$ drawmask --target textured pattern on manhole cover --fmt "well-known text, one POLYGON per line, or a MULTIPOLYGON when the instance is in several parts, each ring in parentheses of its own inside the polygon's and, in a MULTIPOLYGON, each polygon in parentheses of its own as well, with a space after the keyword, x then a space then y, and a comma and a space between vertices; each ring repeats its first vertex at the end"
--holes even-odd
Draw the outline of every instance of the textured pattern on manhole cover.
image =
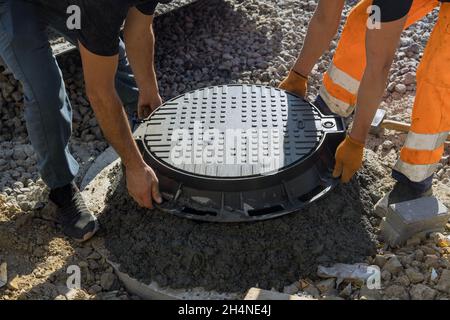
POLYGON ((200 89, 175 98, 165 103, 140 125, 134 135, 145 160, 157 172, 161 194, 165 200, 159 209, 183 217, 205 221, 230 222, 262 220, 279 216, 295 211, 327 194, 337 182, 330 177, 336 149, 345 136, 345 127, 341 118, 333 116, 324 116, 311 104, 296 96, 279 89, 257 85, 225 85, 200 89))
MULTIPOLYGON (((317 147, 323 136, 323 122, 318 112, 303 100, 278 89, 254 85, 230 85, 202 89, 171 100, 156 111, 147 122, 147 129, 144 135, 145 144, 153 155, 173 167, 194 174, 215 177, 242 177, 263 174, 279 170, 295 163, 312 153, 317 147)), ((328 120, 328 126, 335 127, 333 121, 328 120)))

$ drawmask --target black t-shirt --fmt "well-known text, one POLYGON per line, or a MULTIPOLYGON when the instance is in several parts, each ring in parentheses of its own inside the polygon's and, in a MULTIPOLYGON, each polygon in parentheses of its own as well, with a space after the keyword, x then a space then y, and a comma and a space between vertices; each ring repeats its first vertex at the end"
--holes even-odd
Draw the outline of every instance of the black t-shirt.
POLYGON ((135 7, 141 12, 146 15, 153 15, 158 2, 171 2, 166 0, 27 0, 52 11, 56 14, 65 16, 69 18, 70 14, 67 14, 67 8, 72 5, 76 5, 80 8, 81 14, 81 28, 75 31, 78 39, 88 50, 95 54, 103 56, 112 56, 118 53, 119 36, 122 25, 130 8, 135 7))
MULTIPOLYGON (((413 0, 374 0, 372 4, 378 6, 381 10, 381 22, 389 22, 397 20, 402 18, 407 15, 412 6, 413 0)), ((440 2, 450 2, 450 0, 440 0, 440 2)))

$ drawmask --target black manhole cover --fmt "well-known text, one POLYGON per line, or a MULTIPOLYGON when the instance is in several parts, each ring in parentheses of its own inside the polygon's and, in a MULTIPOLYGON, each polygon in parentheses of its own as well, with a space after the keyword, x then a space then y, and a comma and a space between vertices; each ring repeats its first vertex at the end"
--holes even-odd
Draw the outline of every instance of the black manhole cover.
POLYGON ((183 217, 207 221, 232 222, 268 219, 295 211, 324 195, 336 184, 331 177, 335 150, 345 136, 344 124, 341 118, 323 115, 311 104, 296 96, 279 89, 256 85, 225 85, 201 89, 183 95, 166 102, 141 124, 136 133, 136 139, 147 163, 156 170, 165 202, 161 209, 183 217))

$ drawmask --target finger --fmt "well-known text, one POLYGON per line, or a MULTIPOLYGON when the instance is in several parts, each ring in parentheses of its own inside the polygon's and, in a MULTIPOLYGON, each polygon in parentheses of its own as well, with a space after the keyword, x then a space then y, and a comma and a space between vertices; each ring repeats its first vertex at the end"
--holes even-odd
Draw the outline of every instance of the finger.
POLYGON ((147 105, 140 105, 138 109, 138 115, 140 119, 144 119, 148 117, 149 116, 151 112, 151 108, 147 105))
POLYGON ((138 205, 140 207, 144 207, 143 203, 136 197, 134 195, 133 198, 138 205))
POLYGON ((151 112, 152 112, 152 108, 148 106, 146 106, 143 108, 144 118, 148 118, 146 117, 150 116, 151 112))
POLYGON ((351 179, 355 173, 355 171, 347 168, 343 168, 343 172, 341 178, 341 182, 344 183, 348 183, 351 179))
POLYGON ((152 196, 155 201, 159 204, 163 203, 162 202, 162 198, 161 195, 159 191, 159 183, 157 179, 155 179, 152 184, 152 196))
POLYGON ((144 196, 143 200, 144 206, 145 207, 149 209, 153 209, 153 203, 152 198, 150 193, 146 193, 144 196))
POLYGON ((335 178, 339 178, 337 177, 341 176, 343 169, 343 162, 336 160, 335 169, 334 167, 333 176, 335 178))

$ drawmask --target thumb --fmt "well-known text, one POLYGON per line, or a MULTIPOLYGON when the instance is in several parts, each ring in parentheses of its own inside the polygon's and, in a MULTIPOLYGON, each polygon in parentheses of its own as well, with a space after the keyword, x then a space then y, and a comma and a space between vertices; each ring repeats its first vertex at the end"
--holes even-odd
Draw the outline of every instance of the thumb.
POLYGON ((336 159, 335 168, 334 166, 333 177, 335 178, 339 178, 337 177, 341 176, 343 169, 343 162, 340 160, 336 159))
POLYGON ((140 105, 138 109, 138 115, 140 119, 144 119, 148 117, 151 113, 152 109, 150 105, 146 104, 142 104, 144 105, 140 105))
POLYGON ((341 178, 342 183, 346 183, 350 182, 351 179, 355 173, 355 171, 349 168, 344 168, 343 171, 341 178))
POLYGON ((154 179, 152 185, 152 198, 159 204, 163 203, 162 202, 162 198, 161 195, 159 191, 159 183, 157 179, 154 179))

